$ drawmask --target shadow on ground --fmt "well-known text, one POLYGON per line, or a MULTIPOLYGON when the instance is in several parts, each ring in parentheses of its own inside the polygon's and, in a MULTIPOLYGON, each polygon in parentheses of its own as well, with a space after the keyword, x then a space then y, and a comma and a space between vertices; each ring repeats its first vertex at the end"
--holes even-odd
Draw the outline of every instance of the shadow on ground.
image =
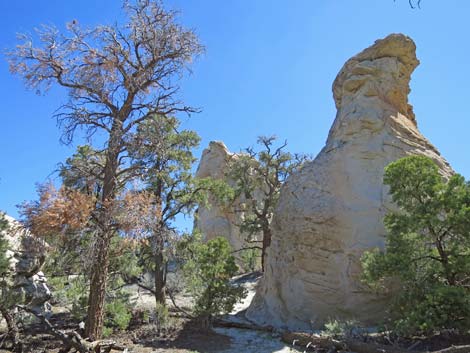
POLYGON ((218 333, 214 331, 203 331, 195 321, 187 321, 179 331, 172 337, 156 337, 151 333, 150 333, 139 338, 139 345, 146 347, 158 349, 162 349, 189 350, 207 353, 223 352, 231 347, 232 342, 231 338, 226 335, 218 333))

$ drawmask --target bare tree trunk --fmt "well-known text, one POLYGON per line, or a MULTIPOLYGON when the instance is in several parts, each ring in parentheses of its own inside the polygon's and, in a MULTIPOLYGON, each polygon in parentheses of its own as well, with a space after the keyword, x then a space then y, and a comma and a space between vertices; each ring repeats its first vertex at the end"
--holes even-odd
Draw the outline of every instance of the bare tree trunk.
POLYGON ((156 198, 155 202, 156 206, 156 216, 159 220, 154 233, 154 256, 155 272, 154 276, 155 282, 155 295, 156 305, 165 305, 166 303, 165 297, 166 277, 165 269, 166 270, 164 255, 164 239, 166 230, 162 220, 163 217, 162 212, 162 203, 163 181, 158 178, 154 192, 156 198))
POLYGON ((93 250, 93 261, 91 271, 90 287, 88 301, 87 319, 85 330, 86 336, 92 340, 97 340, 101 338, 103 329, 105 309, 105 300, 109 263, 109 249, 111 240, 114 235, 112 223, 112 203, 115 198, 117 182, 117 174, 119 162, 119 157, 122 141, 122 123, 119 119, 115 119, 110 137, 104 170, 103 187, 103 191, 101 199, 101 207, 98 211, 99 227, 101 228, 96 240, 95 246, 93 250))
POLYGON ((109 254, 110 236, 106 234, 103 238, 99 238, 95 249, 95 256, 92 267, 89 297, 88 300, 88 306, 86 328, 86 336, 93 341, 101 338, 104 323, 105 305, 105 299, 109 262, 109 254))
POLYGON ((211 330, 212 328, 212 317, 209 315, 203 315, 198 318, 198 322, 200 327, 203 332, 207 332, 211 330))
POLYGON ((163 240, 161 234, 159 237, 157 234, 157 239, 155 239, 155 253, 154 257, 155 263, 155 297, 157 305, 165 305, 166 301, 165 302, 166 295, 165 291, 166 285, 166 269, 163 252, 163 240))
POLYGON ((262 270, 263 274, 265 272, 266 256, 267 249, 271 244, 271 231, 268 226, 268 228, 263 229, 262 251, 262 255, 261 253, 262 259, 262 270))

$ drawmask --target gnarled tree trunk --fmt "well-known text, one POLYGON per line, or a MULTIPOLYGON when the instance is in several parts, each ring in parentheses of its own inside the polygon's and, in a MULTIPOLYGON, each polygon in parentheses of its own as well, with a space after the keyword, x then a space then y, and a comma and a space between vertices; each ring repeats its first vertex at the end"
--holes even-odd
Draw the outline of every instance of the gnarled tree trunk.
POLYGON ((271 240, 272 234, 271 236, 271 231, 268 224, 268 226, 264 229, 263 230, 262 249, 262 255, 261 253, 262 259, 262 272, 265 272, 266 255, 267 249, 270 245, 271 244, 271 240))
POLYGON ((94 251, 95 253, 91 272, 90 293, 89 291, 88 306, 86 328, 86 336, 92 340, 96 340, 101 338, 104 323, 105 303, 106 288, 107 284, 109 261, 109 250, 111 235, 107 235, 104 237, 98 239, 94 251))
POLYGON ((155 284, 154 286, 156 305, 165 305, 166 303, 165 293, 166 281, 166 268, 164 256, 165 236, 165 226, 163 222, 162 205, 163 181, 158 178, 154 192, 156 209, 155 213, 158 220, 153 236, 154 237, 153 242, 154 249, 153 250, 155 270, 154 276, 155 284))
POLYGON ((93 258, 92 262, 86 326, 85 332, 87 337, 93 340, 101 339, 104 322, 106 289, 107 285, 109 261, 109 250, 112 238, 115 234, 113 227, 112 204, 115 199, 117 183, 117 177, 120 151, 122 144, 122 139, 123 133, 121 120, 115 119, 110 135, 109 145, 104 169, 103 190, 100 209, 98 209, 98 216, 100 232, 97 235, 96 242, 93 251, 93 258))
POLYGON ((166 301, 165 297, 166 279, 166 268, 163 251, 163 239, 162 235, 157 235, 155 241, 155 255, 154 253, 155 271, 154 277, 155 283, 155 297, 157 305, 165 305, 166 301))

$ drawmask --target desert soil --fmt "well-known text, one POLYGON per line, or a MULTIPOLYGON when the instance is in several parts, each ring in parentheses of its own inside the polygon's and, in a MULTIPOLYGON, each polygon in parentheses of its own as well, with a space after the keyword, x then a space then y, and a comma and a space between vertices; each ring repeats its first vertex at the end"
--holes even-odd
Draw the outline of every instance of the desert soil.
MULTIPOLYGON (((129 348, 127 353, 256 353, 290 353, 301 352, 283 343, 277 335, 272 333, 241 329, 216 327, 210 332, 202 332, 197 325, 189 321, 181 319, 174 319, 175 325, 180 327, 176 330, 158 330, 152 325, 139 325, 125 332, 114 335, 110 338, 129 348)), ((48 335, 37 331, 28 338, 26 351, 32 353, 41 352, 56 353, 61 349, 61 344, 48 335)), ((226 317, 229 319, 240 320, 240 315, 234 316, 247 309, 254 295, 259 276, 253 275, 243 277, 239 281, 248 291, 248 295, 242 302, 237 304, 232 313, 226 317)), ((135 303, 137 308, 150 309, 154 307, 154 297, 136 288, 129 288, 134 294, 135 303)), ((176 302, 179 307, 187 308, 191 306, 191 297, 183 295, 176 297, 176 302)), ((6 350, 0 350, 0 353, 6 353, 6 350)), ((167 305, 172 306, 171 301, 167 305)))

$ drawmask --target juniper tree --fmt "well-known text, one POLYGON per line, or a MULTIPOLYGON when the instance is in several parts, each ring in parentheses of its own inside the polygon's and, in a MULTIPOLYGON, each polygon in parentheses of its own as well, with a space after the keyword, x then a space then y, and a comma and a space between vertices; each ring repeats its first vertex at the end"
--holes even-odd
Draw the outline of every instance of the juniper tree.
POLYGON ((226 179, 234 181, 234 198, 242 197, 245 201, 244 208, 238 211, 245 213, 240 228, 241 232, 246 235, 247 242, 255 244, 252 248, 260 249, 262 260, 262 268, 264 272, 265 266, 266 249, 270 246, 272 233, 271 226, 272 216, 278 201, 281 187, 290 174, 298 170, 308 158, 306 155, 294 154, 285 151, 288 142, 276 145, 276 136, 267 137, 261 136, 257 142, 261 149, 247 148, 244 153, 238 155, 230 160, 226 179), (262 239, 257 239, 256 234, 261 234, 262 239))
POLYGON ((127 17, 127 22, 121 25, 102 25, 89 29, 83 27, 75 20, 67 24, 67 31, 62 33, 54 27, 45 25, 38 29, 35 38, 28 35, 20 35, 21 44, 8 53, 11 71, 23 77, 27 86, 39 90, 47 90, 52 84, 65 88, 69 97, 68 102, 61 106, 56 116, 63 131, 62 140, 66 143, 72 142, 79 129, 90 139, 98 132, 104 140, 103 147, 104 160, 98 174, 102 184, 98 201, 93 210, 93 218, 96 229, 95 247, 93 255, 86 327, 86 334, 92 339, 98 339, 102 332, 111 239, 117 235, 119 230, 112 213, 113 203, 117 199, 118 181, 125 174, 128 183, 134 176, 134 169, 128 166, 128 146, 138 126, 156 114, 165 117, 181 112, 190 113, 198 110, 184 104, 179 98, 179 81, 191 63, 203 50, 194 32, 184 28, 176 22, 175 12, 165 10, 160 1, 138 0, 124 2, 123 8, 127 17))
POLYGON ((457 329, 468 330, 470 325, 470 184, 461 175, 455 174, 446 181, 439 173, 438 167, 429 157, 419 156, 411 156, 399 160, 389 165, 385 170, 384 183, 390 187, 390 193, 399 210, 389 212, 385 218, 387 234, 385 251, 373 250, 364 254, 362 261, 364 269, 363 280, 373 288, 379 290, 386 290, 398 280, 402 288, 397 297, 392 318, 398 328, 408 333, 423 332, 427 333, 442 329, 457 329))
POLYGON ((236 285, 232 282, 232 278, 237 273, 238 269, 228 240, 222 237, 218 237, 202 243, 196 234, 180 242, 184 255, 184 259, 183 272, 189 289, 195 300, 194 313, 201 321, 203 328, 208 329, 211 325, 212 319, 215 315, 226 314, 230 313, 233 309, 235 304, 241 300, 246 296, 246 289, 242 286, 236 285))
POLYGON ((136 135, 139 148, 132 152, 133 164, 141 169, 141 175, 144 183, 143 190, 153 195, 152 204, 154 209, 143 233, 147 233, 150 240, 150 257, 153 263, 151 267, 154 272, 154 293, 157 305, 165 304, 166 268, 169 254, 175 250, 173 240, 175 233, 173 222, 177 216, 188 214, 193 211, 197 204, 205 201, 206 191, 211 190, 214 194, 229 196, 223 183, 207 179, 197 179, 193 177, 192 168, 196 160, 192 152, 199 144, 200 138, 195 131, 179 129, 180 122, 175 118, 168 118, 156 115, 152 118, 139 126, 136 135))

